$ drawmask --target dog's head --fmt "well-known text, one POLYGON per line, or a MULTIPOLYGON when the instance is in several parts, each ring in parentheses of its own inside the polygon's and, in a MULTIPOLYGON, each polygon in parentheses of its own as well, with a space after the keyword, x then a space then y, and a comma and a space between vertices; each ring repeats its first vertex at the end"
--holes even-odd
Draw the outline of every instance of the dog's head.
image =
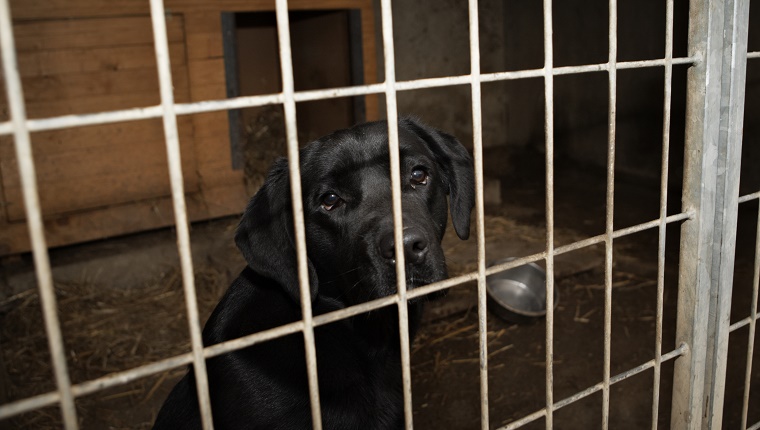
MULTIPOLYGON (((350 305, 396 293, 395 254, 387 125, 383 122, 373 122, 335 132, 308 144, 300 153, 304 213, 311 294, 313 300, 319 295, 350 305)), ((409 289, 447 278, 446 265, 440 244, 445 230, 450 206, 453 225, 459 237, 465 240, 469 235, 471 210, 474 205, 474 185, 472 161, 466 149, 452 136, 408 118, 399 121, 400 168, 401 173, 404 251, 407 285, 409 289)), ((249 203, 236 234, 236 242, 251 269, 277 281, 297 302, 300 298, 296 268, 296 254, 287 160, 281 159, 276 162, 264 184, 249 203)))

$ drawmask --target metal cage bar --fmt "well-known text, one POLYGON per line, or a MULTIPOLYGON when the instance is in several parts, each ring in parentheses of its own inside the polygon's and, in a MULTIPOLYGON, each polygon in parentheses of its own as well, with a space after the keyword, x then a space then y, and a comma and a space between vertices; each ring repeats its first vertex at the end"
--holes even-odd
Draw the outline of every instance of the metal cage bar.
POLYGON ((57 306, 39 199, 30 133, 27 125, 25 104, 16 54, 16 49, 8 0, 1 0, 0 5, 0 49, 2 53, 2 62, 16 155, 22 187, 23 197, 34 261, 44 322, 62 416, 64 427, 68 430, 78 429, 76 408, 68 370, 60 323, 57 313, 57 306))
POLYGON ((213 430, 213 418, 212 418, 205 359, 203 353, 203 343, 196 294, 194 273, 191 253, 187 212, 184 194, 184 186, 177 123, 174 102, 173 88, 163 0, 151 0, 150 4, 155 50, 157 63, 164 133, 167 155, 178 247, 192 351, 192 363, 195 374, 196 386, 202 425, 205 430, 213 430))
POLYGON ((479 29, 478 0, 469 0, 469 28, 471 71, 471 98, 473 129, 473 150, 475 181, 475 206, 477 249, 477 277, 479 358, 481 414, 481 428, 485 430, 489 429, 488 364, 487 303, 486 282, 484 206, 483 183, 483 157, 482 108, 480 70, 480 52, 479 29))
POLYGON ((386 115, 388 131, 388 140, 390 159, 390 172, 391 180, 395 254, 396 258, 397 298, 399 329, 401 356, 405 427, 409 430, 413 429, 413 415, 410 360, 410 347, 406 277, 405 270, 405 258, 403 244, 403 225, 401 199, 400 164, 398 129, 398 117, 395 78, 395 54, 393 40, 391 0, 381 0, 383 50, 385 69, 385 82, 384 87, 386 99, 386 115))
POLYGON ((684 208, 695 211, 695 218, 684 223, 681 230, 681 250, 679 258, 679 285, 676 342, 689 345, 689 353, 675 361, 671 423, 671 428, 690 429, 699 429, 702 413, 707 322, 710 290, 710 274, 706 265, 700 265, 699 261, 712 261, 712 231, 714 219, 715 167, 707 161, 717 159, 717 149, 711 142, 717 141, 718 125, 709 118, 717 118, 719 114, 720 89, 712 77, 720 75, 720 62, 714 58, 720 55, 722 44, 719 36, 722 29, 722 10, 710 6, 710 0, 690 1, 689 40, 689 53, 700 58, 699 62, 687 71, 687 98, 686 115, 687 121, 685 145, 684 186, 682 199, 684 208))
POLYGON ((617 100, 617 0, 609 0, 609 31, 608 35, 609 45, 608 89, 609 93, 608 106, 608 132, 607 165, 606 223, 605 244, 605 295, 604 318, 604 351, 602 403, 602 429, 607 430, 609 425, 610 381, 612 322, 612 291, 614 212, 615 153, 616 114, 617 100))
POLYGON ((549 430, 553 429, 553 415, 554 395, 553 391, 554 379, 553 359, 554 351, 554 202, 554 117, 553 40, 552 0, 544 0, 543 5, 544 80, 544 89, 545 105, 544 109, 546 165, 545 171, 546 185, 545 203, 546 207, 546 236, 545 240, 546 264, 546 307, 547 311, 545 325, 545 371, 546 375, 545 386, 545 427, 549 430))
POLYGON ((665 57, 663 115, 662 148, 660 195, 660 222, 658 228, 657 295, 655 331, 655 360, 653 380, 652 419, 652 430, 656 430, 658 425, 661 377, 663 331, 664 296, 665 272, 666 223, 668 195, 668 173, 670 141, 672 86, 673 67, 672 63, 673 49, 673 22, 674 0, 668 0, 666 4, 665 57))
POLYGON ((749 0, 725 0, 724 15, 719 133, 716 186, 715 243, 711 268, 713 293, 711 297, 706 374, 705 410, 703 428, 720 429, 722 424, 727 362, 737 226, 743 123, 749 17, 749 0))
POLYGON ((310 290, 305 235, 304 216, 296 119, 296 107, 294 97, 294 82, 287 0, 276 0, 276 18, 283 93, 283 105, 285 117, 289 174, 291 193, 299 286, 305 349, 306 363, 312 420, 312 427, 316 430, 321 430, 322 424, 317 369, 317 363, 312 310, 312 300, 310 290))
POLYGON ((696 210, 696 217, 682 226, 677 327, 677 341, 690 345, 690 355, 676 361, 675 368, 671 424, 672 428, 720 428, 721 423, 729 324, 738 196, 738 184, 741 149, 741 134, 746 62, 746 42, 748 22, 748 0, 694 1, 690 3, 689 52, 702 60, 687 72, 687 119, 683 202, 685 208, 696 210))
POLYGON ((390 305, 398 305, 406 429, 413 428, 407 300, 477 279, 478 289, 481 401, 481 428, 489 428, 485 276, 543 258, 547 266, 546 373, 546 406, 542 409, 502 428, 513 429, 545 416, 547 430, 553 428, 553 412, 601 390, 603 397, 602 428, 609 428, 609 386, 649 369, 654 368, 653 429, 657 422, 661 364, 675 359, 673 428, 720 427, 728 333, 748 324, 750 328, 742 427, 746 427, 754 333, 758 316, 757 309, 760 239, 757 244, 751 315, 730 326, 726 311, 730 293, 737 206, 741 202, 760 198, 760 192, 738 197, 738 177, 746 58, 760 58, 760 53, 746 53, 749 0, 692 1, 688 58, 673 58, 673 0, 666 4, 666 58, 617 63, 617 0, 609 1, 609 54, 608 63, 554 68, 553 63, 551 0, 544 0, 544 67, 540 69, 481 74, 477 0, 469 0, 471 72, 467 75, 396 82, 390 0, 381 0, 386 82, 376 84, 298 92, 294 91, 287 0, 277 0, 276 7, 283 86, 283 93, 190 103, 176 103, 173 98, 163 0, 150 0, 161 95, 160 106, 38 119, 26 119, 7 0, 0 1, 0 33, 11 120, 0 124, 0 135, 14 135, 48 336, 58 390, 0 406, 0 419, 59 403, 67 430, 77 428, 75 398, 186 364, 194 365, 204 429, 213 429, 205 359, 299 331, 304 335, 313 427, 322 428, 313 327, 390 305), (74 385, 69 380, 46 247, 31 154, 30 132, 159 117, 163 118, 192 352, 74 385), (187 215, 185 206, 176 116, 282 103, 285 114, 303 320, 205 348, 202 343, 195 292, 187 215), (391 171, 398 294, 315 317, 311 313, 299 164, 295 102, 381 93, 386 95, 391 171), (396 92, 454 85, 471 85, 472 95, 478 249, 478 271, 407 291, 404 267, 396 92), (546 205, 546 247, 545 251, 492 267, 485 268, 481 83, 525 78, 542 77, 545 83, 546 205), (606 233, 554 249, 554 152, 553 76, 598 71, 608 72, 608 148, 606 233), (663 66, 665 86, 660 213, 658 219, 616 231, 613 226, 615 135, 617 70, 663 66), (602 382, 556 403, 553 398, 553 308, 554 256, 604 242, 605 246, 605 293, 604 366, 602 382), (659 229, 656 358, 622 373, 610 377, 611 314, 613 239, 655 228, 659 229), (687 151, 683 213, 667 216, 667 174, 673 65, 693 64, 688 76, 687 151), (677 349, 662 354, 662 312, 666 224, 683 221, 684 242, 680 258, 677 349), (708 269, 700 265, 699 260, 713 262, 708 269), (712 344, 707 333, 719 340, 712 344), (720 117, 720 126, 710 120, 720 117))

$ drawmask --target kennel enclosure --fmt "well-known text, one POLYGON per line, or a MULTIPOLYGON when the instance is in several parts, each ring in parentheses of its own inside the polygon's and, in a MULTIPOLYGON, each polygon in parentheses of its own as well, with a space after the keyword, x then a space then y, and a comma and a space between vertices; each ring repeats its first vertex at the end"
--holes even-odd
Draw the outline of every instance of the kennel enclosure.
MULTIPOLYGON (((105 111, 63 115, 57 110, 29 119, 27 114, 35 108, 23 98, 25 86, 19 74, 19 33, 11 19, 24 19, 23 10, 67 11, 26 2, 24 7, 12 7, 4 0, 0 5, 0 30, 9 119, 0 124, 0 133, 13 139, 20 180, 9 188, 24 198, 25 211, 5 205, 17 220, 25 219, 31 238, 58 390, 0 405, 0 419, 48 405, 60 405, 66 428, 78 428, 75 402, 78 397, 175 367, 192 363, 199 378, 199 396, 205 428, 213 428, 204 369, 204 359, 290 333, 303 332, 307 349, 314 428, 321 428, 313 327, 384 306, 397 306, 400 318, 406 426, 413 427, 412 393, 405 301, 468 281, 477 281, 480 349, 481 428, 489 428, 488 344, 486 336, 485 276, 532 261, 544 261, 547 268, 547 303, 553 303, 554 258, 598 243, 605 246, 605 322, 604 363, 600 382, 564 400, 553 396, 554 314, 548 311, 546 322, 546 407, 504 426, 510 430, 543 418, 548 429, 562 426, 553 420, 553 412, 597 392, 602 392, 601 428, 608 428, 610 386, 652 368, 653 375, 652 423, 657 427, 661 366, 671 360, 674 364, 671 428, 721 428, 729 333, 748 327, 749 334, 742 428, 760 428, 760 423, 746 422, 756 405, 750 404, 750 378, 757 316, 759 252, 755 251, 754 282, 749 310, 737 321, 730 320, 738 206, 760 200, 760 189, 739 195, 747 61, 757 61, 759 53, 747 51, 750 1, 692 1, 689 5, 688 55, 673 57, 673 1, 666 2, 665 57, 638 61, 617 61, 617 1, 609 1, 608 61, 601 64, 554 67, 552 25, 561 17, 553 16, 551 0, 544 0, 543 27, 544 68, 482 74, 478 6, 474 0, 469 5, 470 73, 465 75, 397 81, 390 0, 379 2, 385 81, 374 84, 373 65, 365 62, 365 85, 306 91, 294 90, 288 7, 307 7, 307 2, 276 2, 282 91, 272 94, 226 98, 223 86, 208 87, 205 79, 185 83, 173 65, 182 61, 172 49, 189 37, 188 23, 212 15, 217 50, 221 45, 221 18, 208 12, 204 2, 188 2, 187 13, 171 1, 151 0, 149 16, 144 2, 129 2, 145 27, 149 21, 154 36, 143 43, 154 47, 160 85, 145 92, 160 90, 160 100, 138 101, 138 106, 97 108, 105 111), (196 123, 194 133, 202 133, 203 124, 214 124, 213 134, 227 135, 226 110, 275 104, 283 106, 291 165, 298 165, 297 102, 340 97, 379 95, 385 100, 385 116, 392 120, 398 117, 397 92, 454 85, 469 86, 471 93, 472 130, 478 195, 475 212, 478 268, 475 272, 406 292, 402 248, 397 126, 393 120, 389 126, 396 231, 398 295, 324 315, 312 316, 310 306, 303 306, 303 321, 204 349, 200 339, 188 220, 194 218, 192 193, 216 176, 212 173, 193 179, 192 162, 218 167, 218 185, 232 195, 223 199, 245 200, 239 174, 228 168, 230 148, 220 145, 221 156, 192 158, 181 123, 202 113, 215 116, 206 123, 196 123), (163 122, 150 132, 165 140, 171 181, 163 184, 165 212, 174 211, 192 341, 192 352, 74 385, 69 378, 46 247, 67 242, 46 230, 32 154, 38 132, 65 132, 91 126, 149 118, 163 122), (546 171, 546 250, 487 269, 484 238, 482 83, 529 78, 543 79, 546 171), (605 72, 608 86, 606 233, 567 245, 554 245, 554 79, 558 75, 605 72), (617 74, 620 69, 656 68, 664 74, 662 159, 659 218, 632 227, 614 228, 617 74), (619 374, 611 375, 610 358, 613 241, 650 228, 659 231, 658 313, 655 358, 619 374), (683 203, 679 212, 669 215, 667 187, 673 65, 688 65, 683 203), (668 224, 681 224, 676 349, 662 351, 662 303, 664 292, 665 231, 668 224), (186 27, 184 35, 177 24, 180 20, 186 27), (194 91, 210 91, 194 98, 194 91)), ((299 171, 291 171, 302 302, 308 304, 308 285, 299 171)), ((370 8, 369 3, 334 3, 329 8, 370 8)), ((187 43, 187 76, 194 76, 190 64, 192 45, 187 43)), ((202 215, 212 217, 229 213, 230 208, 202 215)), ((223 61, 215 57, 216 73, 223 71, 223 61)), ((6 252, 23 251, 22 245, 11 245, 6 252)), ((76 240, 93 239, 77 234, 76 240)), ((234 11, 245 6, 230 4, 234 11)), ((152 205, 140 210, 156 211, 152 205)), ((10 150, 6 144, 3 160, 10 150)))

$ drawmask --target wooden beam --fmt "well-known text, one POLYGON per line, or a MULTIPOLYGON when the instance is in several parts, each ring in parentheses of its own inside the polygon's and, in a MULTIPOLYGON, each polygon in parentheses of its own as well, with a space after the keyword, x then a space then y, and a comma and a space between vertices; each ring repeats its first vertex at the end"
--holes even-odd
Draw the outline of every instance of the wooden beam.
MULTIPOLYGON (((54 247, 164 227, 173 225, 174 221, 171 197, 162 197, 64 215, 45 222, 46 239, 49 246, 54 247)), ((243 181, 227 183, 222 186, 204 189, 186 196, 189 220, 194 221, 204 220, 242 213, 248 198, 243 181)), ((0 226, 0 256, 26 252, 30 250, 26 224, 22 222, 15 222, 0 226)))
MULTIPOLYGON (((14 25, 17 52, 81 48, 88 48, 139 45, 153 45, 153 37, 150 16, 140 16, 119 17, 107 18, 86 18, 65 20, 18 22, 14 25)), ((170 43, 184 42, 183 23, 181 17, 174 16, 167 19, 167 35, 170 43)))

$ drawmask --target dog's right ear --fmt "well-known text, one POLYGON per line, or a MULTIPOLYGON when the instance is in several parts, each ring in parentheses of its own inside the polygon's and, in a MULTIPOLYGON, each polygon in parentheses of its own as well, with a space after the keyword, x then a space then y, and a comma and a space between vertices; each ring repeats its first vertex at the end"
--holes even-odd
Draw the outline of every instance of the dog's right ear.
POLYGON ((399 120, 399 126, 415 134, 424 141, 433 152, 444 173, 444 181, 448 188, 447 193, 450 197, 450 210, 453 224, 458 236, 463 240, 469 238, 470 228, 470 214, 475 204, 474 171, 472 158, 464 146, 453 136, 442 131, 425 125, 413 118, 407 117, 399 120))
MULTIPOLYGON (((291 197, 287 159, 281 158, 276 161, 263 185, 250 201, 242 217, 235 236, 235 243, 241 251, 249 267, 256 272, 277 282, 296 302, 300 302, 300 293, 297 269, 297 261, 294 234, 291 197)), ((308 261, 311 301, 316 297, 318 283, 316 272, 312 264, 308 261)))

